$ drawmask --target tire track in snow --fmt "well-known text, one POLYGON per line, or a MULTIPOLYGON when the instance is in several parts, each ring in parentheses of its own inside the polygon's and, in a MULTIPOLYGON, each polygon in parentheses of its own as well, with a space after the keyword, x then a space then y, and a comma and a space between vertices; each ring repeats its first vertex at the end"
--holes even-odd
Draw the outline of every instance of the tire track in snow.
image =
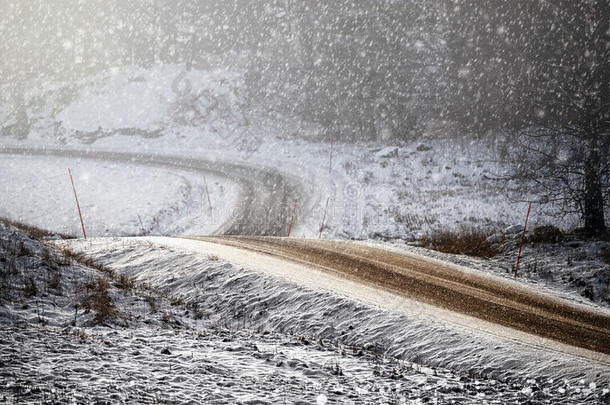
POLYGON ((434 306, 475 317, 490 322, 587 350, 610 355, 610 314, 590 309, 540 292, 532 288, 471 270, 465 271, 458 266, 411 255, 399 254, 353 242, 299 239, 252 237, 199 238, 207 242, 226 245, 274 256, 308 265, 338 274, 343 277, 376 286, 434 306))

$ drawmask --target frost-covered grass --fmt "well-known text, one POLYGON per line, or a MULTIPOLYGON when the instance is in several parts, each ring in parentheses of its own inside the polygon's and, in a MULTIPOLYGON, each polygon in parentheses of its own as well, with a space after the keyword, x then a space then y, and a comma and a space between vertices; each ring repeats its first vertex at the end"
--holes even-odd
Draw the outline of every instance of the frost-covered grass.
MULTIPOLYGON (((180 291, 157 283, 151 278, 131 276, 83 254, 67 249, 60 250, 42 240, 32 239, 16 228, 0 225, 0 376, 0 401, 9 403, 40 402, 129 402, 266 403, 405 403, 409 401, 434 401, 478 404, 483 403, 563 400, 572 403, 589 403, 608 397, 608 391, 588 380, 555 383, 539 378, 510 383, 440 368, 433 368, 383 355, 384 341, 365 347, 343 344, 328 334, 277 333, 272 322, 244 328, 244 314, 252 308, 246 301, 234 300, 230 289, 211 289, 207 298, 197 295, 183 297, 180 291), (100 306, 91 302, 102 296, 111 310, 101 317, 100 306)), ((226 271, 228 265, 217 257, 209 257, 204 261, 210 270, 206 274, 226 278, 225 282, 238 283, 239 278, 226 271)), ((266 311, 272 313, 281 309, 270 299, 266 311)), ((154 247, 144 244, 130 251, 135 254, 154 247)), ((188 281, 176 274, 173 284, 188 281)))

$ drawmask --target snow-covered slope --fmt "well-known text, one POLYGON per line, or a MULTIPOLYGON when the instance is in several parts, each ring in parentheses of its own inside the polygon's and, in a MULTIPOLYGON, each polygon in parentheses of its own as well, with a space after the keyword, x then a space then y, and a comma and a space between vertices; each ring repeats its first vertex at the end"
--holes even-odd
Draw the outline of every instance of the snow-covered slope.
POLYGON ((148 69, 129 67, 117 68, 90 80, 77 95, 75 99, 59 112, 54 118, 59 122, 64 133, 69 136, 77 132, 86 133, 120 131, 130 129, 152 132, 164 129, 170 124, 190 123, 195 124, 205 120, 226 118, 229 122, 232 113, 237 114, 236 108, 239 101, 238 94, 240 77, 237 73, 218 70, 214 71, 188 70, 181 66, 173 65, 161 65, 148 69))
POLYGON ((438 316, 430 316, 401 303, 399 299, 386 299, 381 305, 369 299, 353 298, 359 294, 339 293, 332 282, 317 279, 312 274, 310 282, 285 281, 290 277, 290 269, 275 268, 272 272, 257 270, 257 264, 234 265, 215 255, 216 251, 207 251, 200 242, 160 239, 128 240, 97 239, 91 243, 67 242, 72 247, 83 251, 120 273, 124 273, 200 308, 206 317, 233 326, 328 340, 349 347, 364 347, 391 357, 472 375, 479 375, 503 381, 531 385, 553 396, 571 395, 571 401, 580 402, 593 393, 587 386, 599 387, 598 395, 603 395, 610 377, 610 370, 606 364, 549 350, 533 342, 525 344, 444 321, 438 316))
MULTIPOLYGON (((179 272, 169 286, 143 271, 137 275, 138 283, 125 275, 136 270, 135 266, 120 274, 93 261, 94 269, 80 263, 81 259, 69 250, 60 251, 13 228, 0 226, 0 401, 8 403, 54 402, 221 403, 256 404, 295 403, 391 403, 430 402, 474 404, 490 403, 562 401, 568 403, 591 403, 609 398, 607 388, 588 379, 572 382, 534 378, 519 382, 506 382, 439 368, 424 367, 418 362, 401 361, 384 355, 386 342, 381 340, 366 347, 342 344, 328 325, 317 333, 298 333, 299 324, 286 320, 259 328, 247 328, 260 318, 249 318, 253 307, 261 317, 275 314, 279 322, 283 316, 274 290, 291 288, 296 298, 321 294, 324 302, 342 303, 346 299, 326 293, 310 292, 238 269, 212 256, 196 258, 197 266, 210 287, 208 295, 192 295, 187 299, 181 299, 189 279, 179 272), (235 295, 250 282, 249 291, 272 295, 264 302, 246 302, 235 295), (276 333, 271 329, 283 329, 291 333, 276 333)), ((137 246, 123 245, 118 251, 129 251, 138 266, 144 266, 150 255, 151 244, 137 246)), ((177 251, 166 251, 168 261, 175 257, 184 265, 185 256, 177 251)), ((357 307, 350 305, 341 311, 346 313, 357 307)), ((322 313, 312 319, 323 323, 322 313)), ((366 312, 381 312, 361 307, 366 312)), ((311 310, 302 305, 304 314, 311 310)), ((200 290, 200 283, 190 287, 200 290)))

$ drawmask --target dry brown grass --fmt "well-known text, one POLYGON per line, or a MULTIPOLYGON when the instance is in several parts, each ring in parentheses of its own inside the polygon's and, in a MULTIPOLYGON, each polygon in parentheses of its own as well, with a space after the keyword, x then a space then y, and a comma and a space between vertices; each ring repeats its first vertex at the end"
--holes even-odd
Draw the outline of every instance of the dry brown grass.
POLYGON ((421 239, 422 246, 427 248, 445 253, 456 254, 462 254, 477 257, 492 257, 500 254, 499 249, 486 240, 489 236, 489 232, 472 227, 464 227, 458 231, 439 230, 431 232, 421 239))
POLYGON ((84 254, 79 252, 76 252, 69 247, 62 247, 60 250, 66 259, 78 263, 82 265, 102 272, 107 277, 114 282, 114 286, 120 289, 128 291, 133 289, 136 287, 136 283, 135 279, 123 274, 118 274, 108 267, 98 262, 84 254))
POLYGON ((10 220, 4 217, 0 217, 0 222, 8 226, 12 226, 21 230, 29 237, 36 240, 41 240, 47 237, 58 236, 64 239, 74 239, 74 236, 56 233, 43 229, 16 221, 10 220))
POLYGON ((136 283, 135 279, 123 274, 120 274, 116 279, 114 283, 115 287, 127 291, 131 290, 135 287, 136 283))
POLYGON ((108 320, 114 319, 117 315, 116 308, 108 292, 110 285, 109 280, 105 277, 99 277, 94 282, 86 285, 87 293, 80 304, 82 308, 94 311, 95 315, 94 323, 100 324, 108 320))
POLYGON ((66 260, 78 263, 87 267, 92 268, 101 272, 105 273, 109 278, 113 280, 117 278, 115 272, 111 269, 89 257, 84 254, 75 251, 69 247, 65 246, 58 249, 62 253, 66 260))

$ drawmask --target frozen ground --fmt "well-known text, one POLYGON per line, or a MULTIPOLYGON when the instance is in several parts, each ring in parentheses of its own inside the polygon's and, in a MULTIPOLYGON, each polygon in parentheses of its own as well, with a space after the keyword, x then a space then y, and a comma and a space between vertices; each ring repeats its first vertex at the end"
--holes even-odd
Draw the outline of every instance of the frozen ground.
MULTIPOLYGON (((176 273, 173 283, 161 283, 157 276, 168 263, 149 274, 137 269, 145 263, 152 245, 148 243, 127 249, 138 258, 134 267, 123 266, 125 271, 137 277, 136 283, 107 269, 95 270, 82 265, 51 247, 25 236, 13 228, 2 226, 0 230, 1 279, 0 334, 0 400, 9 403, 38 402, 63 402, 228 403, 258 404, 271 403, 474 403, 594 403, 609 399, 608 387, 585 378, 573 381, 535 377, 507 381, 441 368, 426 367, 417 362, 402 361, 388 355, 384 340, 364 346, 342 343, 358 336, 358 330, 331 331, 330 326, 338 314, 318 314, 313 321, 329 320, 327 326, 304 334, 298 331, 313 308, 302 302, 303 318, 292 320, 275 298, 279 288, 291 288, 296 297, 319 295, 337 304, 346 301, 327 292, 306 291, 232 266, 214 257, 192 258, 200 265, 199 284, 205 279, 209 287, 208 292, 181 298, 194 273, 176 273), (104 293, 109 299, 112 314, 99 320, 100 306, 90 303, 104 293), (268 299, 250 302, 237 296, 244 287, 268 299), (99 278, 110 279, 102 294, 97 286, 99 278)), ((359 316, 370 309, 353 304, 340 311, 342 316, 359 316)), ((181 252, 168 250, 167 259, 185 257, 181 252)), ((375 309, 375 316, 390 316, 375 309)))
POLYGON ((235 207, 239 191, 237 185, 228 179, 209 175, 205 177, 212 203, 210 207, 203 177, 199 173, 183 171, 175 172, 155 167, 101 162, 87 159, 74 159, 51 157, 33 157, 8 155, 0 157, 0 170, 2 174, 2 192, 0 196, 0 216, 9 217, 14 220, 62 233, 81 236, 82 232, 77 209, 67 168, 71 167, 88 236, 107 236, 153 234, 211 234, 231 216, 231 207, 235 207))

